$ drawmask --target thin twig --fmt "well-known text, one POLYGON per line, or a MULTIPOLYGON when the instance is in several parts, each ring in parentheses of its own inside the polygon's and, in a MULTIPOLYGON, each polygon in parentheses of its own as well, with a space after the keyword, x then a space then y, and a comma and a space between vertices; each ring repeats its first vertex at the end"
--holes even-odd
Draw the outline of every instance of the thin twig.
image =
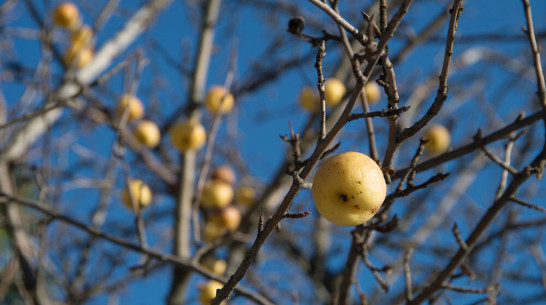
POLYGON ((498 157, 490 151, 482 144, 481 139, 481 130, 480 128, 474 137, 473 136, 474 141, 478 144, 480 148, 486 155, 489 159, 503 168, 504 170, 509 172, 514 175, 518 173, 518 170, 512 167, 508 164, 503 161, 498 157))
POLYGON ((405 295, 406 301, 410 301, 413 297, 412 280, 410 266, 410 259, 413 253, 413 249, 411 248, 405 252, 403 260, 403 265, 405 281, 406 286, 405 287, 405 295))
POLYGON ((460 234, 457 223, 454 223, 452 230, 454 236, 461 249, 468 251, 468 247, 467 245, 461 237, 460 234))
POLYGON ((318 141, 324 140, 326 133, 326 116, 325 93, 325 81, 322 69, 322 62, 325 55, 325 41, 322 42, 319 47, 316 57, 315 67, 317 71, 317 87, 319 91, 320 107, 320 125, 318 141))
POLYGON ((415 170, 414 170, 420 157, 424 151, 425 145, 425 144, 429 141, 424 139, 420 139, 420 143, 416 152, 410 163, 410 165, 409 169, 401 179, 396 190, 400 192, 403 188, 403 184, 407 181, 407 186, 411 186, 412 182, 415 177, 415 170))
POLYGON ((546 209, 539 206, 522 200, 515 197, 511 197, 510 200, 518 204, 526 207, 532 209, 543 212, 546 212, 546 209))
POLYGON ((526 18, 527 26, 527 30, 525 31, 528 35, 531 48, 533 55, 533 59, 537 81, 537 85, 538 89, 537 93, 539 100, 543 113, 543 119, 546 128, 546 84, 542 67, 539 48, 537 44, 533 24, 531 8, 530 4, 528 0, 522 0, 524 8, 526 18))
POLYGON ((371 112, 351 114, 348 120, 351 121, 358 119, 364 118, 383 117, 390 117, 399 115, 404 112, 408 111, 410 108, 410 106, 403 106, 405 107, 395 109, 383 110, 371 112))
POLYGON ((482 289, 477 288, 473 288, 456 286, 449 284, 445 284, 441 286, 443 287, 441 288, 447 289, 458 292, 467 293, 472 293, 481 294, 486 293, 490 291, 490 287, 480 288, 482 289))

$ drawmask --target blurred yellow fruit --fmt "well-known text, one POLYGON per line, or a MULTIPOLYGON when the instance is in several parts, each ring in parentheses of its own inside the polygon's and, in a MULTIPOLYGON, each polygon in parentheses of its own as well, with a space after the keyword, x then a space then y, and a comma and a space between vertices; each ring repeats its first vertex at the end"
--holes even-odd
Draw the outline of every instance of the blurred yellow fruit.
POLYGON ((376 84, 378 83, 372 82, 368 82, 365 86, 365 92, 367 100, 369 104, 375 104, 380 99, 381 95, 381 91, 379 85, 376 84))
POLYGON ((356 152, 346 152, 334 156, 323 162, 317 171, 313 181, 312 194, 315 205, 320 214, 332 223, 342 226, 352 226, 361 224, 373 217, 384 201, 386 194, 386 184, 381 170, 374 160, 363 154, 356 152))
POLYGON ((73 29, 79 26, 80 22, 80 15, 79 11, 77 7, 74 3, 70 2, 63 2, 56 6, 53 12, 53 22, 58 26, 66 28, 73 29))
POLYGON ((173 125, 170 130, 170 136, 172 144, 181 152, 185 152, 189 150, 197 150, 203 147, 206 141, 206 132, 204 126, 198 121, 200 120, 190 118, 180 123, 173 125))
POLYGON ((224 275, 226 271, 227 267, 227 264, 225 260, 216 258, 214 256, 210 255, 204 258, 201 264, 207 269, 212 272, 218 275, 224 275))
POLYGON ((248 207, 252 206, 254 203, 256 199, 256 193, 254 188, 247 186, 241 186, 237 191, 235 197, 235 203, 248 207))
POLYGON ((450 143, 450 133, 444 126, 440 125, 432 125, 427 131, 424 135, 423 138, 429 141, 425 144, 425 148, 427 152, 434 155, 443 153, 447 151, 449 147, 450 143))
POLYGON ((73 65, 77 67, 77 68, 81 68, 87 65, 93 58, 93 49, 88 46, 83 46, 79 44, 71 44, 66 52, 64 60, 67 66, 73 65))
POLYGON ((228 206, 210 216, 210 221, 216 223, 220 226, 230 231, 235 231, 239 227, 241 220, 241 213, 238 208, 232 206, 228 206))
POLYGON ((211 242, 220 237, 225 231, 226 233, 226 229, 214 222, 205 222, 205 225, 203 229, 203 239, 207 242, 211 242))
POLYGON ((129 94, 125 94, 119 99, 118 106, 118 113, 120 116, 123 115, 127 107, 128 114, 128 118, 127 116, 128 121, 139 119, 143 117, 145 112, 144 107, 140 99, 135 96, 129 94))
POLYGON ((344 84, 338 79, 333 78, 326 81, 325 86, 325 102, 327 106, 333 107, 339 104, 342 100, 346 92, 346 88, 344 84))
POLYGON ((302 88, 302 89, 299 96, 299 102, 301 107, 310 112, 318 112, 320 108, 320 98, 317 92, 312 88, 308 86, 306 86, 302 88))
MULTIPOLYGON (((210 280, 201 288, 201 292, 199 298, 200 301, 202 305, 210 305, 212 301, 216 296, 218 290, 222 288, 223 288, 224 284, 221 283, 216 281, 210 280)), ((224 305, 227 303, 224 301, 220 304, 224 305)))
POLYGON ((224 182, 216 180, 208 181, 203 188, 202 195, 201 206, 208 208, 223 208, 229 205, 233 199, 234 194, 233 189, 230 185, 224 182))
POLYGON ((233 185, 236 181, 236 175, 234 171, 230 166, 226 165, 222 165, 218 167, 211 173, 211 179, 214 180, 219 180, 227 183, 233 185))
POLYGON ((234 105, 234 98, 232 94, 225 88, 221 86, 212 86, 209 90, 205 100, 205 105, 211 113, 216 114, 218 111, 222 114, 229 113, 227 112, 231 111, 234 105))
POLYGON ((73 44, 76 45, 84 46, 88 44, 91 40, 93 37, 93 31, 91 27, 87 25, 83 25, 83 26, 76 30, 71 34, 70 38, 73 44))
POLYGON ((122 200, 127 207, 132 210, 133 209, 130 194, 133 197, 134 201, 138 208, 142 207, 143 208, 147 206, 151 203, 152 199, 152 192, 148 185, 143 182, 143 181, 135 179, 136 180, 130 180, 128 187, 125 188, 122 194, 122 200))
POLYGON ((135 138, 142 144, 148 147, 152 148, 157 146, 160 142, 161 137, 160 130, 157 125, 153 122, 148 120, 144 120, 138 124, 135 128, 134 133, 135 138))

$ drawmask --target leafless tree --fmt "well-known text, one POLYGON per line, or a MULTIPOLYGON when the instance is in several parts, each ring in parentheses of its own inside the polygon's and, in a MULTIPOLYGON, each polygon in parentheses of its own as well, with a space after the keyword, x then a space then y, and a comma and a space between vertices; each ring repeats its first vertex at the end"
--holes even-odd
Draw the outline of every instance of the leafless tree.
POLYGON ((0 5, 0 297, 3 304, 93 304, 107 300, 108 304, 124 304, 137 283, 161 280, 166 288, 163 296, 152 290, 160 304, 198 304, 200 286, 211 280, 223 283, 211 304, 327 304, 542 304, 546 299, 545 190, 541 180, 546 161, 546 91, 541 50, 546 32, 544 11, 532 10, 530 1, 463 1, 389 0, 351 1, 219 0, 75 1, 94 34, 86 46, 95 49, 91 61, 79 68, 65 59, 71 33, 54 25, 51 14, 59 1, 5 0, 0 5), (347 150, 364 152, 380 164, 389 190, 380 210, 370 221, 350 229, 327 222, 315 209, 310 191, 315 170, 327 156, 347 150), (236 189, 248 185, 259 194, 248 207, 232 203, 243 213, 239 228, 204 240, 205 228, 215 212, 200 206, 203 190, 214 169, 228 163, 237 173, 236 189), (157 148, 144 146, 134 134, 135 121, 118 111, 118 101, 124 93, 141 97, 146 107, 145 119, 156 122, 163 136, 157 148), (203 149, 178 152, 167 135, 175 123, 189 118, 203 122, 208 135, 203 149), (227 114, 212 114, 203 107, 207 90, 215 83, 230 89, 235 98, 235 108, 227 114), (433 124, 444 124, 453 137, 449 150, 436 156, 426 152, 423 134, 433 124), (133 209, 124 208, 120 194, 136 177, 151 187, 154 199, 147 209, 138 208, 134 195, 129 195, 133 209), (342 103, 332 108, 326 108, 324 83, 333 77, 342 81, 348 89, 342 103), (311 114, 298 107, 299 84, 312 85, 320 98, 320 111, 311 114), (375 82, 382 88, 383 98, 374 106, 366 99, 365 84, 375 82), (276 153, 257 144, 271 134, 262 126, 274 124, 276 153), (498 12, 504 13, 503 31, 479 19, 498 12), (225 272, 215 272, 204 262, 217 256, 228 262, 225 272), (473 23, 472 32, 459 30, 473 23))

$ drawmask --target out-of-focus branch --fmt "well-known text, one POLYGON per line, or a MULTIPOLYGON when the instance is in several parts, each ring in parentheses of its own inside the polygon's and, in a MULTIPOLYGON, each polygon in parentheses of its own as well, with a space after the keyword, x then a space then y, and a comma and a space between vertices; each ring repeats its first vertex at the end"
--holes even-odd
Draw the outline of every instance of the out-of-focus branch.
MULTIPOLYGON (((217 275, 192 260, 175 256, 170 254, 166 254, 150 249, 146 249, 125 239, 107 234, 92 226, 90 226, 69 216, 50 210, 42 203, 11 195, 1 192, 0 197, 8 201, 0 202, 0 204, 7 204, 8 206, 18 204, 36 210, 53 219, 60 221, 85 232, 90 235, 101 239, 130 250, 147 255, 162 262, 166 262, 189 269, 211 279, 222 282, 226 282, 226 278, 217 275)), ((242 295, 259 304, 271 305, 272 303, 260 295, 253 292, 247 288, 242 286, 238 286, 237 292, 242 295)))
MULTIPOLYGON (((203 18, 200 31, 199 44, 195 53, 196 57, 188 103, 186 107, 188 117, 200 118, 200 113, 197 109, 203 98, 204 90, 209 68, 210 59, 212 52, 214 40, 215 27, 220 12, 221 0, 212 0, 204 3, 203 18)), ((174 232, 175 237, 174 248, 174 255, 186 258, 191 257, 191 233, 192 205, 195 192, 196 151, 186 151, 181 157, 181 168, 179 180, 178 197, 176 201, 175 221, 174 232)), ((182 303, 185 292, 191 273, 187 268, 182 268, 175 266, 173 270, 173 277, 171 283, 171 287, 167 297, 166 304, 173 305, 182 303)))
MULTIPOLYGON (((76 73, 73 80, 70 80, 65 83, 55 92, 54 97, 47 102, 45 107, 62 104, 67 100, 78 94, 83 86, 89 85, 92 81, 110 65, 113 59, 130 45, 148 26, 158 13, 172 2, 172 0, 152 0, 143 5, 114 37, 105 43, 90 63, 76 73)), ((42 136, 45 131, 61 117, 63 110, 61 107, 47 112, 42 115, 33 118, 15 132, 7 146, 0 151, 0 160, 7 162, 20 158, 37 139, 42 136)))

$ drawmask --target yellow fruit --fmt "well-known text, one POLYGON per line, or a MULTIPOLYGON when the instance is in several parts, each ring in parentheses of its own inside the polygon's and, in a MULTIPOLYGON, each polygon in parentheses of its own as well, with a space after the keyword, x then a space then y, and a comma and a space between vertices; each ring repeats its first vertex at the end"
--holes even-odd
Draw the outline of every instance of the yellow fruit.
POLYGON ((234 196, 232 186, 224 182, 216 180, 211 181, 207 182, 203 188, 202 195, 201 206, 208 208, 223 208, 230 204, 234 196))
POLYGON ((137 140, 142 144, 148 147, 152 148, 157 146, 160 142, 161 137, 160 130, 156 124, 152 121, 144 120, 137 125, 134 131, 134 135, 137 140))
POLYGON ((83 25, 83 26, 76 30, 71 34, 70 38, 73 44, 76 45, 84 46, 88 44, 91 40, 93 37, 93 31, 91 27, 87 25, 83 25))
POLYGON ((356 152, 346 152, 334 156, 323 162, 317 171, 313 181, 312 194, 316 208, 323 217, 335 224, 342 226, 352 226, 361 224, 373 217, 384 201, 386 194, 386 184, 381 170, 374 160, 363 154, 356 152))
POLYGON ((299 102, 301 107, 310 112, 318 112, 320 108, 320 100, 318 93, 312 88, 308 86, 305 86, 301 91, 299 97, 299 102))
POLYGON ((326 81, 325 86, 325 102, 327 106, 333 107, 339 104, 342 100, 346 92, 346 88, 344 84, 338 79, 333 78, 326 81))
POLYGON ((230 231, 235 231, 239 227, 241 220, 241 213, 238 208, 232 206, 228 206, 220 211, 211 215, 210 221, 216 223, 220 226, 230 231))
POLYGON ((74 3, 70 2, 63 2, 56 6, 53 12, 53 22, 58 26, 66 28, 73 29, 79 26, 80 22, 80 16, 79 11, 77 7, 74 3))
POLYGON ((373 104, 375 104, 380 99, 381 95, 381 91, 379 86, 374 82, 368 82, 365 86, 365 92, 368 103, 373 104))
POLYGON ((215 114, 219 111, 222 114, 228 113, 233 108, 234 104, 234 98, 232 94, 225 88, 221 86, 212 86, 209 91, 206 97, 205 101, 205 105, 211 113, 215 114))
MULTIPOLYGON (((199 298, 200 301, 202 305, 210 305, 212 301, 216 296, 218 290, 222 288, 223 288, 224 284, 221 283, 216 281, 210 280, 201 288, 201 292, 199 298)), ((220 304, 226 304, 225 300, 220 304)))
POLYGON ((210 256, 207 256, 203 259, 202 264, 205 268, 214 273, 220 275, 224 275, 226 271, 227 267, 227 264, 225 260, 216 258, 212 256, 208 255, 210 256))
POLYGON ((247 186, 243 186, 238 189, 236 194, 235 197, 235 203, 248 207, 252 206, 254 203, 256 199, 256 193, 254 188, 247 186))
POLYGON ((211 179, 214 180, 219 180, 227 183, 233 185, 236 181, 236 175, 234 171, 230 166, 226 165, 224 165, 217 167, 211 174, 211 179))
POLYGON ((204 227, 203 232, 203 239, 207 242, 211 242, 220 237, 225 231, 226 233, 226 229, 214 222, 207 222, 204 227))
POLYGON ((144 107, 141 101, 135 96, 128 94, 123 94, 118 103, 118 114, 122 116, 128 107, 128 121, 139 119, 144 117, 144 107))
POLYGON ((71 44, 66 52, 64 60, 67 66, 74 65, 78 68, 81 68, 87 65, 93 58, 93 49, 88 46, 83 46, 79 44, 71 44))
POLYGON ((127 186, 122 194, 122 200, 127 207, 132 210, 133 208, 130 196, 130 193, 134 201, 138 208, 143 207, 143 208, 147 206, 151 203, 152 199, 152 192, 148 185, 143 182, 144 181, 138 180, 130 180, 128 188, 127 186))
POLYGON ((188 119, 188 120, 175 124, 170 130, 170 136, 172 144, 181 152, 184 152, 190 150, 197 150, 203 147, 205 143, 206 139, 206 132, 204 127, 198 120, 194 119, 188 119))
POLYGON ((444 126, 440 125, 432 125, 427 131, 424 135, 423 138, 429 141, 425 144, 425 148, 427 152, 434 155, 446 152, 448 150, 450 143, 450 133, 444 126))

